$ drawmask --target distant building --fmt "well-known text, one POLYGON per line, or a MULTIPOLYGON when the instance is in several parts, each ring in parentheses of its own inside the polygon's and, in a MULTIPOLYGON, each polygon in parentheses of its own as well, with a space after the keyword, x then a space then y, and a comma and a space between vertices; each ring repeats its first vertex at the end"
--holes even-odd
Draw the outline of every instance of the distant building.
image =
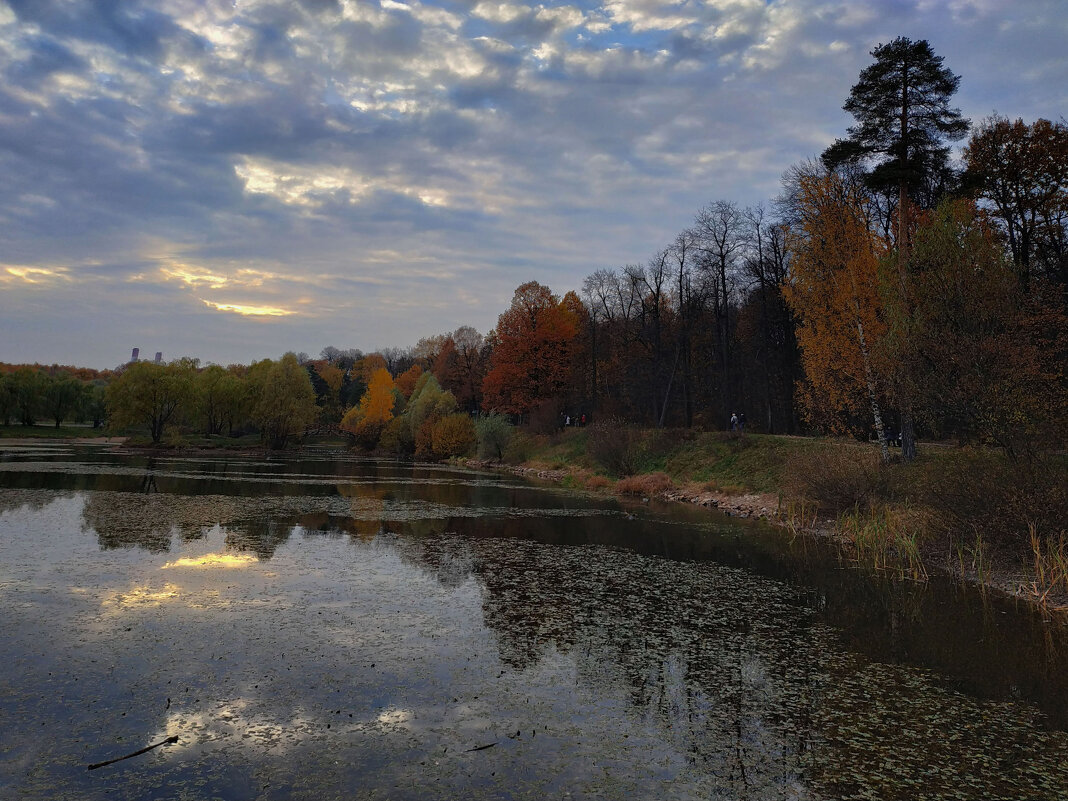
POLYGON ((137 362, 139 358, 139 348, 133 347, 130 362, 137 362))
POLYGON ((156 352, 155 356, 154 361, 156 364, 160 364, 162 360, 162 352, 156 352))

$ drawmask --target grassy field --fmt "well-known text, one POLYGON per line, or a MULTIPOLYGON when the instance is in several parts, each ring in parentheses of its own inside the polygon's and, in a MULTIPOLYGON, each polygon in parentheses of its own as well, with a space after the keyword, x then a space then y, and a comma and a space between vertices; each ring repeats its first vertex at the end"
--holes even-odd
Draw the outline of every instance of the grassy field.
POLYGON ((752 434, 667 430, 659 431, 624 429, 608 431, 591 428, 571 428, 552 435, 533 435, 521 432, 511 441, 504 461, 542 469, 559 470, 574 469, 613 480, 632 475, 663 473, 677 486, 698 485, 726 493, 776 493, 792 488, 791 471, 800 460, 830 459, 840 452, 877 456, 876 446, 851 440, 752 434))
POLYGON ((63 439, 80 438, 92 438, 108 436, 104 428, 93 428, 88 425, 62 425, 58 428, 51 424, 39 424, 32 426, 15 425, 5 426, 0 426, 0 439, 29 438, 59 438, 63 439))

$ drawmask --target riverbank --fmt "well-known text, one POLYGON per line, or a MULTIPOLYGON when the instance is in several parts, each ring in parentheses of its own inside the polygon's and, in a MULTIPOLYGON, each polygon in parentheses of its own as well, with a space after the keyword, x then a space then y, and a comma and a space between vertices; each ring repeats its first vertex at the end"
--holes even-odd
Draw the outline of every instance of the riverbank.
MULTIPOLYGON (((475 469, 499 469, 585 491, 697 505, 737 517, 763 519, 796 535, 834 539, 848 557, 903 578, 922 580, 934 570, 1021 599, 1063 619, 1068 615, 1068 498, 1068 459, 1060 454, 1035 463, 1010 462, 998 453, 924 444, 915 463, 882 465, 874 445, 842 439, 683 431, 573 428, 546 437, 516 431, 501 461, 460 460, 475 469)), ((43 442, 88 444, 144 453, 257 455, 264 451, 258 438, 212 438, 208 441, 153 444, 141 439, 120 437, 40 438, 4 438, 0 447, 43 442)))
POLYGON ((539 436, 518 432, 500 461, 464 460, 474 469, 499 469, 581 490, 699 505, 741 518, 761 518, 796 535, 835 539, 849 558, 908 579, 923 580, 934 570, 1022 600, 1064 620, 1068 611, 1068 539, 1064 530, 1068 461, 1060 455, 1033 464, 1009 463, 1000 453, 923 443, 915 463, 882 465, 875 445, 843 439, 704 432, 609 430, 589 428, 539 436))

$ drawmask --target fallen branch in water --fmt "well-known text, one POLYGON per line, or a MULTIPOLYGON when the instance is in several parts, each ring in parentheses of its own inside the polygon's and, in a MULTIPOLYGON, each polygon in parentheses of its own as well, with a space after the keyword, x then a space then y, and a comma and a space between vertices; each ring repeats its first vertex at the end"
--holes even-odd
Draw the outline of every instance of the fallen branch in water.
POLYGON ((137 756, 164 745, 169 744, 177 743, 179 737, 175 735, 164 740, 131 753, 117 758, 98 763, 91 764, 87 766, 87 770, 94 770, 127 759, 137 756))
POLYGON ((474 747, 466 750, 466 752, 472 752, 485 750, 493 747, 498 743, 495 742, 488 744, 474 747))

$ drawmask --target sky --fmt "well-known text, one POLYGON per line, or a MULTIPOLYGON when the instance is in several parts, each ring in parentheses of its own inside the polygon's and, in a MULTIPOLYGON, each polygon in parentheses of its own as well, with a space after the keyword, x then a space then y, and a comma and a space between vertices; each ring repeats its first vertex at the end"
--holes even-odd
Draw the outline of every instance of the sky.
POLYGON ((926 40, 962 80, 954 103, 975 122, 995 112, 1027 121, 1068 115, 1068 3, 1058 0, 892 0, 853 2, 813 0, 612 0, 538 5, 480 0, 0 0, 0 360, 110 368, 128 360, 131 349, 228 365, 321 348, 408 347, 422 337, 470 325, 486 333, 520 284, 535 279, 562 296, 595 270, 644 262, 688 226, 703 206, 722 199, 746 206, 773 200, 788 166, 816 156, 852 123, 841 107, 875 46, 899 36, 926 40))

